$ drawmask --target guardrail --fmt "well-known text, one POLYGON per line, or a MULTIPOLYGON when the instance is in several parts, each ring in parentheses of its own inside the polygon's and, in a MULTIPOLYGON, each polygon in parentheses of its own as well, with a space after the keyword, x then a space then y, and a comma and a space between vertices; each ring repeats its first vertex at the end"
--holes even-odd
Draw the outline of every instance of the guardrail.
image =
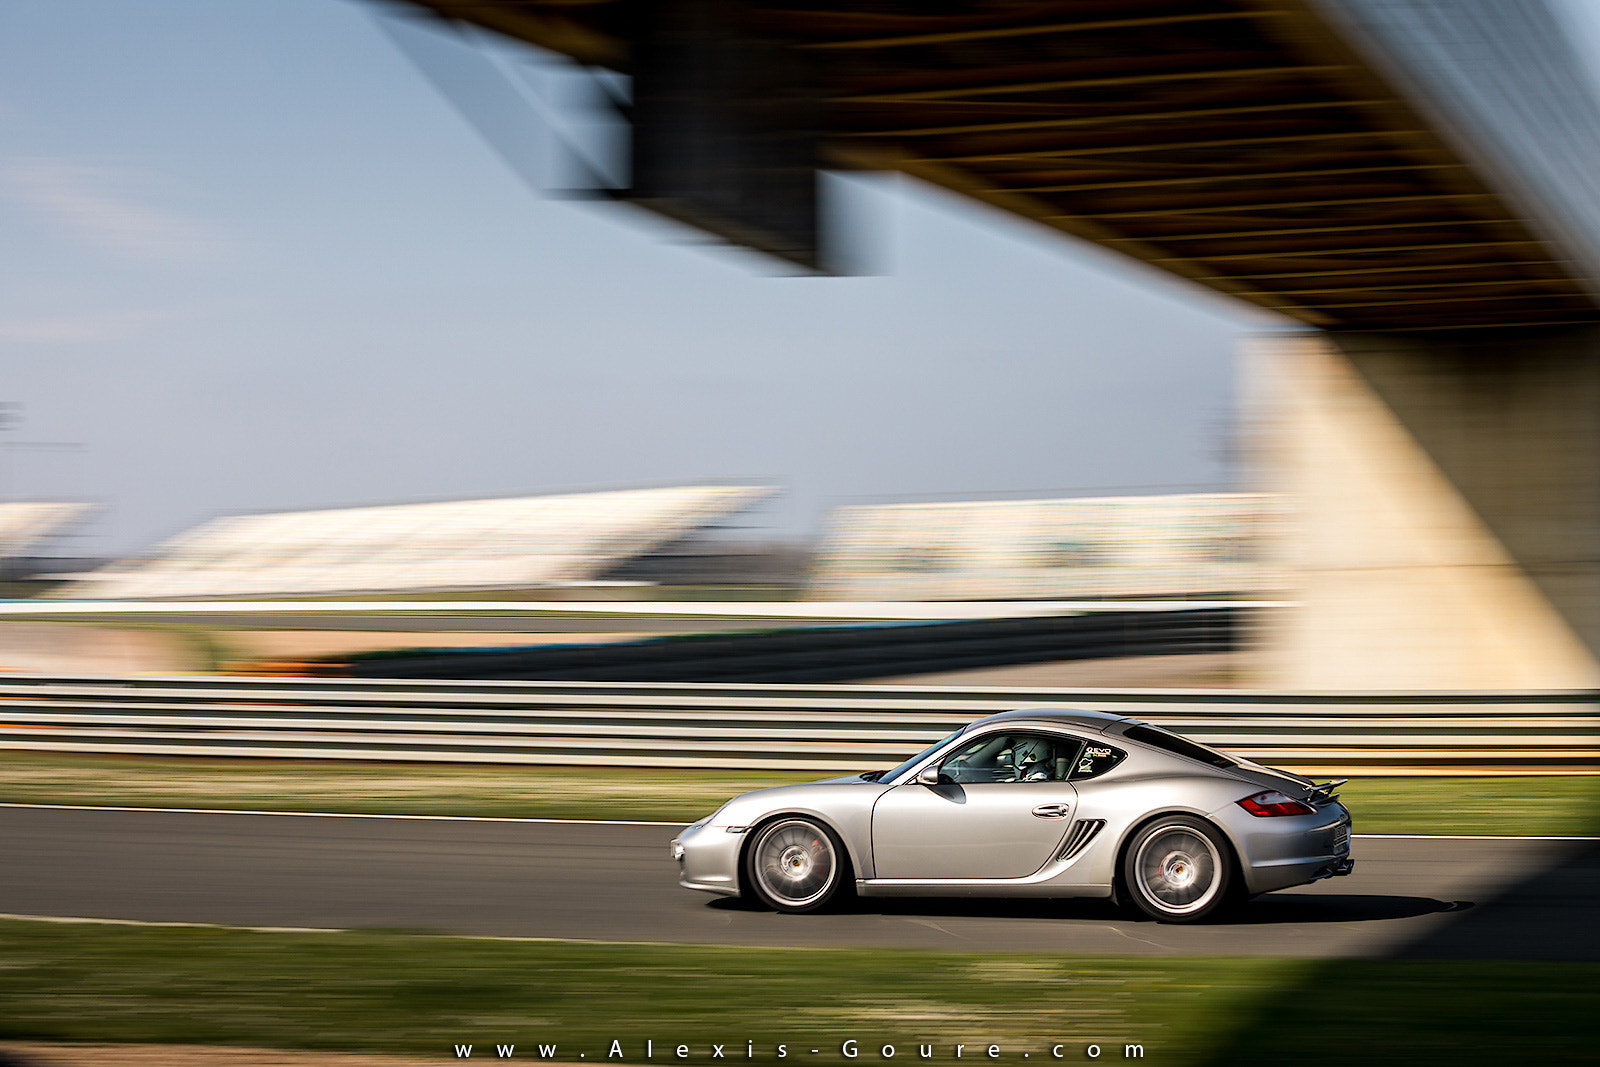
POLYGON ((889 765, 977 717, 1010 708, 1059 706, 1115 711, 1158 723, 1215 746, 1260 762, 1323 772, 1460 773, 1588 773, 1600 768, 1600 693, 1389 694, 1292 694, 1255 691, 1080 690, 644 683, 492 682, 111 677, 16 675, 0 679, 0 749, 328 759, 850 770, 889 765))
POLYGON ((493 649, 411 650, 366 654, 330 670, 333 674, 385 679, 647 681, 655 682, 820 684, 1042 661, 1231 651, 1249 613, 1270 610, 1234 604, 1162 611, 1122 611, 1077 615, 834 625, 758 633, 708 633, 614 643, 493 649))

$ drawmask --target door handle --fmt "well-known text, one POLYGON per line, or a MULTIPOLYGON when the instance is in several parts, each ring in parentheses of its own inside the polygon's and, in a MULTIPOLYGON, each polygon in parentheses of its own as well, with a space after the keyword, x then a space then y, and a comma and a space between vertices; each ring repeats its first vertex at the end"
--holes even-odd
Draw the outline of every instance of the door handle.
POLYGON ((1032 815, 1043 818, 1062 818, 1068 813, 1068 806, 1063 804, 1047 804, 1038 806, 1032 809, 1032 815))

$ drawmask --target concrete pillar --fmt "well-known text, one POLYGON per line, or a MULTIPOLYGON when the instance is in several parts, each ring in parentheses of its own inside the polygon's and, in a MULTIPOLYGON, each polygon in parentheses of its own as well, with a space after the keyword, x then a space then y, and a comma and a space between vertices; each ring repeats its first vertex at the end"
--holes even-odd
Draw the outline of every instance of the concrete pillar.
POLYGON ((1464 331, 1453 334, 1299 334, 1261 338, 1251 344, 1254 441, 1268 482, 1298 506, 1284 561, 1298 606, 1267 625, 1261 637, 1271 684, 1305 689, 1555 689, 1600 687, 1600 329, 1585 327, 1550 331, 1464 331))

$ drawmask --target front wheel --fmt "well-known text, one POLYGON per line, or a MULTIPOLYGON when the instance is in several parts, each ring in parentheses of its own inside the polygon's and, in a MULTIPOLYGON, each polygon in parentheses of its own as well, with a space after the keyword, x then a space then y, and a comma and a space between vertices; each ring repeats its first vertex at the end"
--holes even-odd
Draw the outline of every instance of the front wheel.
POLYGON ((760 901, 779 911, 797 913, 819 910, 834 897, 845 875, 847 864, 842 847, 832 832, 817 821, 797 815, 774 820, 757 829, 746 856, 747 881, 760 901))
POLYGON ((1192 816, 1172 815, 1156 819, 1140 830, 1127 848, 1122 865, 1122 877, 1127 896, 1138 910, 1149 917, 1166 922, 1195 922, 1213 914, 1227 901, 1233 874, 1231 852, 1220 831, 1204 820, 1192 816))

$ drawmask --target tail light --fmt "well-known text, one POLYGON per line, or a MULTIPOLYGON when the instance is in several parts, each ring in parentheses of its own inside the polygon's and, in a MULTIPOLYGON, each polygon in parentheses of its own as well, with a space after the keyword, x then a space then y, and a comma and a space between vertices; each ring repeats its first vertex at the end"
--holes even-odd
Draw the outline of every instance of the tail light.
POLYGON ((1278 791, 1269 790, 1241 799, 1237 803, 1252 815, 1262 817, 1315 814, 1316 810, 1313 806, 1303 801, 1294 799, 1278 791))

